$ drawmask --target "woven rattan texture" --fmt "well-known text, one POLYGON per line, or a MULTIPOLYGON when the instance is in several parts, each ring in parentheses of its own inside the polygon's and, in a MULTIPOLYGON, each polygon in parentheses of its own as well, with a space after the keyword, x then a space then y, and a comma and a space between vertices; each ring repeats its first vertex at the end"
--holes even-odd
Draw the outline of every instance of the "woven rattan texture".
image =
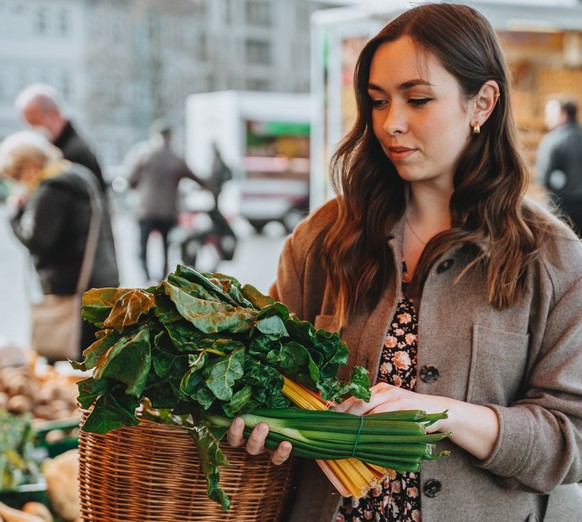
POLYGON ((282 520, 293 491, 295 473, 293 462, 279 466, 271 465, 268 454, 250 457, 243 449, 222 447, 231 465, 220 468, 220 484, 232 501, 230 509, 223 512, 218 504, 208 499, 206 492, 206 482, 200 468, 200 462, 193 441, 183 428, 158 424, 145 420, 137 427, 123 427, 103 435, 81 432, 79 442, 79 472, 82 521, 108 522, 179 522, 183 521, 226 522, 274 522, 282 520))

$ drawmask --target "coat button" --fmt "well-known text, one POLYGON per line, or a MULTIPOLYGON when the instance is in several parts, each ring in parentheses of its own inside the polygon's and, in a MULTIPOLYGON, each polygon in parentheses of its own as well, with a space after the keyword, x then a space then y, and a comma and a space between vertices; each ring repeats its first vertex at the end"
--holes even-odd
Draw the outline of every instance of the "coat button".
POLYGON ((440 263, 437 267, 437 274, 441 274, 449 270, 454 263, 454 259, 447 259, 440 263))
POLYGON ((429 498, 433 498, 437 496, 441 491, 442 485, 440 481, 435 479, 430 479, 425 482, 424 487, 424 492, 429 498))
POLYGON ((432 365, 424 365, 421 369, 420 374, 421 380, 426 383, 430 383, 438 380, 440 375, 437 367, 432 365))

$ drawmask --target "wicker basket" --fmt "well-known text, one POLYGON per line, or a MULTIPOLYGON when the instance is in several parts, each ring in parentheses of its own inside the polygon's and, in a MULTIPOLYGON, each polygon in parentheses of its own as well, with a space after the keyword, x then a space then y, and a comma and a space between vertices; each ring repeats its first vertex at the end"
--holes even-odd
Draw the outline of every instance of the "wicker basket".
POLYGON ((229 511, 222 511, 219 505, 207 498, 205 478, 201 471, 200 462, 192 439, 183 428, 143 420, 139 426, 121 428, 102 435, 81 431, 79 441, 81 520, 101 522, 169 522, 192 521, 216 522, 278 521, 284 518, 294 487, 295 467, 292 460, 281 466, 271 465, 268 454, 252 457, 241 448, 221 447, 231 464, 220 468, 220 484, 232 501, 229 511))

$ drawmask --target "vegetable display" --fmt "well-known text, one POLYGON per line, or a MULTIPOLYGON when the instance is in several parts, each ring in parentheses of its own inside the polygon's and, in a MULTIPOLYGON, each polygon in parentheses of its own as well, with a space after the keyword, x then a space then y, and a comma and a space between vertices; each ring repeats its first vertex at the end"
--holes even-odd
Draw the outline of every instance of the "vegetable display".
MULTIPOLYGON (((274 446, 282 440, 292 440, 295 455, 338 462, 342 459, 365 461, 373 466, 416 469, 421 458, 437 458, 440 454, 432 454, 432 442, 447 435, 425 435, 424 426, 438 419, 420 412, 407 413, 408 418, 395 419, 396 414, 369 415, 362 422, 360 417, 331 411, 319 412, 301 411, 300 396, 308 395, 323 405, 339 402, 345 394, 369 400, 369 380, 365 368, 355 367, 348 381, 337 380, 338 367, 347 364, 348 349, 338 334, 316 329, 309 322, 298 320, 285 305, 262 294, 250 285, 242 285, 234 278, 220 274, 202 274, 181 265, 159 285, 145 289, 92 289, 83 295, 83 317, 100 328, 97 339, 84 353, 82 363, 72 363, 77 369, 93 371, 91 377, 79 382, 79 403, 90 412, 82 428, 87 432, 104 433, 119 427, 139 425, 139 414, 186 427, 196 445, 206 477, 209 497, 227 509, 231 501, 219 486, 219 467, 228 464, 218 444, 235 416, 243 416, 249 429, 254 422, 265 421, 271 426, 267 445, 274 446), (394 437, 408 436, 411 447, 387 451, 387 428, 398 430, 398 422, 404 431, 394 437)), ((386 471, 375 470, 376 479, 386 471)))
POLYGON ((18 416, 0 410, 0 491, 9 490, 15 490, 19 487, 28 484, 36 484, 42 482, 42 474, 40 470, 40 461, 36 458, 34 450, 34 431, 32 427, 31 416, 27 414, 18 416))

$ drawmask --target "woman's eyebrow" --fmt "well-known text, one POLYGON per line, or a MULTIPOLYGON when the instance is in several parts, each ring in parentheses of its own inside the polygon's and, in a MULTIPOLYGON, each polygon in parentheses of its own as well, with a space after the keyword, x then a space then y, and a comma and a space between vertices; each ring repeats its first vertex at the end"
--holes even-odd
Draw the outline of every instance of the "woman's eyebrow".
MULTIPOLYGON (((426 80, 420 79, 411 80, 401 83, 398 87, 398 91, 404 91, 412 88, 418 86, 428 86, 432 87, 434 85, 426 80)), ((379 91, 383 93, 384 89, 378 85, 373 83, 368 83, 368 90, 373 91, 379 91)))

